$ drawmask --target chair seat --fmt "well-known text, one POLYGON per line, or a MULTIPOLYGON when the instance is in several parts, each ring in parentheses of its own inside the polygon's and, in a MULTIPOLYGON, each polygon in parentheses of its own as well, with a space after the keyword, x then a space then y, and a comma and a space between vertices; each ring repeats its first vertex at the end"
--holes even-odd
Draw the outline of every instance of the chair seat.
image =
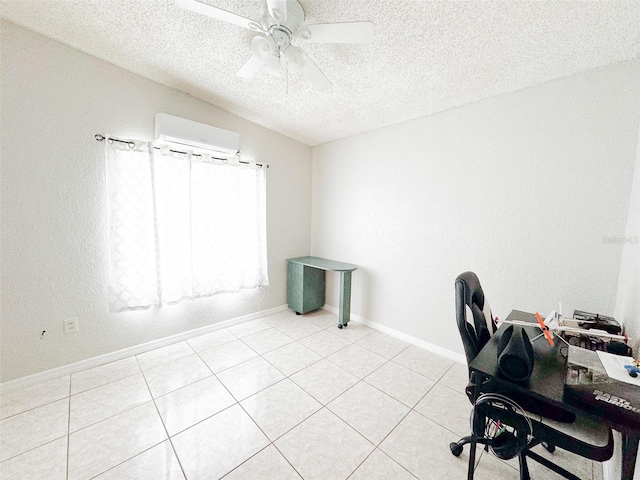
MULTIPOLYGON (((578 414, 574 422, 569 424, 543 418, 541 422, 536 422, 544 428, 546 437, 556 446, 570 452, 583 454, 587 451, 590 459, 602 462, 610 459, 613 453, 613 440, 611 428, 595 417, 587 414, 578 414)), ((534 436, 537 427, 534 423, 534 436)))
MULTIPOLYGON (((585 414, 576 415, 574 421, 570 423, 556 421, 525 411, 531 423, 534 438, 541 438, 559 448, 600 462, 610 459, 613 453, 613 439, 610 427, 591 415, 585 414)), ((485 406, 481 409, 485 415, 493 419, 500 420, 513 425, 523 425, 522 417, 516 413, 510 412, 491 406, 485 406)))

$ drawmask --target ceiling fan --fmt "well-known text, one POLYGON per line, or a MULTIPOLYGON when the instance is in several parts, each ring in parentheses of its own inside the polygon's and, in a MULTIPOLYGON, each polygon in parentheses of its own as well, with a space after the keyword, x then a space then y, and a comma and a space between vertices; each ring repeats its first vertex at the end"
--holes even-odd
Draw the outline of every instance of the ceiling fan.
POLYGON ((374 26, 372 22, 353 22, 304 25, 304 11, 298 0, 264 0, 263 14, 260 23, 217 7, 194 0, 175 0, 177 5, 185 9, 243 27, 259 33, 252 38, 251 47, 253 54, 237 73, 239 77, 250 78, 262 69, 274 75, 281 75, 280 62, 284 59, 289 73, 299 73, 304 76, 320 91, 325 91, 331 88, 331 83, 325 75, 302 49, 292 44, 293 41, 316 43, 347 43, 364 44, 374 40, 374 26))

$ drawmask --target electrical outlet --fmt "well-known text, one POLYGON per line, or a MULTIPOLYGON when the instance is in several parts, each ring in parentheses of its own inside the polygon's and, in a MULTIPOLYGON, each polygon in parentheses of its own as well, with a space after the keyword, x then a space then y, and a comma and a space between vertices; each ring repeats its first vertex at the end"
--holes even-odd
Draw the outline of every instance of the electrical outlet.
POLYGON ((63 325, 64 333, 67 334, 73 334, 78 332, 78 319, 76 318, 71 318, 63 320, 63 325))

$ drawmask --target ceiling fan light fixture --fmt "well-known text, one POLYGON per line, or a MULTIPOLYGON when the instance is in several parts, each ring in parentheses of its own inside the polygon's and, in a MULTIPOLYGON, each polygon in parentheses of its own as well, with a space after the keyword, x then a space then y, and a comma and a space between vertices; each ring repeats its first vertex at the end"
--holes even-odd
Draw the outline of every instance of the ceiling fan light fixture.
POLYGON ((298 73, 303 70, 307 63, 307 56, 304 51, 297 47, 293 46, 289 46, 284 54, 287 62, 288 67, 288 71, 292 73, 298 73))
POLYGON ((258 35, 253 37, 251 44, 253 53, 262 61, 266 64, 274 54, 276 47, 275 43, 273 39, 274 38, 258 35))
POLYGON ((287 10, 288 6, 287 4, 287 0, 266 0, 267 11, 270 16, 279 24, 287 20, 287 10))
POLYGON ((273 55, 270 60, 263 67, 263 71, 273 76, 278 77, 282 77, 283 75, 279 60, 273 55))

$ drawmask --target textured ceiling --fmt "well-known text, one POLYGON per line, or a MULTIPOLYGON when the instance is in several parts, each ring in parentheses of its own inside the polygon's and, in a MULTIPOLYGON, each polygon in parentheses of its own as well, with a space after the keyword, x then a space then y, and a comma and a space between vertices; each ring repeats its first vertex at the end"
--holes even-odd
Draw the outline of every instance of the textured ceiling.
MULTIPOLYGON (((308 23, 371 21, 375 23, 375 42, 366 45, 312 44, 302 46, 333 83, 333 89, 320 94, 305 78, 291 75, 282 79, 260 72, 249 80, 234 75, 250 56, 251 31, 178 8, 172 0, 70 0, 48 1, 28 0, 0 1, 2 17, 169 87, 181 90, 235 114, 312 146, 458 106, 463 104, 601 66, 640 57, 640 1, 512 0, 491 1, 355 0, 300 0, 308 23)), ((201 0, 258 21, 262 13, 262 0, 201 0)))

